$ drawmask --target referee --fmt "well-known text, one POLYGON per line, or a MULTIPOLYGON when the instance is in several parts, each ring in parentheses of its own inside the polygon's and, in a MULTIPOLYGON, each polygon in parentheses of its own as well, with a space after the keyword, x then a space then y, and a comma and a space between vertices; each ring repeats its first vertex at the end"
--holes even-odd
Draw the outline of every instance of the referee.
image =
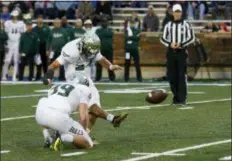
POLYGON ((186 48, 192 43, 195 41, 195 37, 194 32, 190 24, 184 20, 181 19, 182 13, 182 8, 180 4, 175 4, 172 9, 173 13, 173 21, 168 22, 164 27, 163 35, 162 35, 161 39, 161 43, 162 43, 168 48, 167 51, 167 76, 173 95, 173 100, 172 104, 177 105, 177 104, 181 105, 185 105, 186 104, 187 92, 186 78, 187 58, 187 52, 186 48))

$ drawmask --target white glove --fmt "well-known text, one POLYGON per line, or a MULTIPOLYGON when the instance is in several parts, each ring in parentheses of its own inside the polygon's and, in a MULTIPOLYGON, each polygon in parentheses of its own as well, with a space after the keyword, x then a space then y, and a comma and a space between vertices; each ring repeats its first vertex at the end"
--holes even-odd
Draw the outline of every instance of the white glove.
POLYGON ((40 65, 42 63, 40 54, 36 54, 34 58, 35 63, 36 65, 40 65))

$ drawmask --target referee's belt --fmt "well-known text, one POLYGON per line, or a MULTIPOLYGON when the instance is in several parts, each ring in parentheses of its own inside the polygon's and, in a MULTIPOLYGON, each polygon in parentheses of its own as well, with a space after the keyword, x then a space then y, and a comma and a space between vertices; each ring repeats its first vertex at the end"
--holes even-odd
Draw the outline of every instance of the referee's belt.
POLYGON ((176 52, 181 52, 186 51, 186 48, 179 49, 175 49, 169 48, 169 51, 176 52))

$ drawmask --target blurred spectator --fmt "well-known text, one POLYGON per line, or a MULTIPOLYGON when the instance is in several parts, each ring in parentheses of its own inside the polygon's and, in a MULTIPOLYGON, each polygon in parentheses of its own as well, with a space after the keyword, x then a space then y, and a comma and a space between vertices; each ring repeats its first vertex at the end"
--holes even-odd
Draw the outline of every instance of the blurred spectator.
POLYGON ((61 26, 65 29, 68 34, 69 38, 70 41, 72 36, 73 31, 73 27, 70 25, 69 24, 66 17, 67 16, 63 16, 61 19, 61 26))
POLYGON ((198 19, 197 16, 197 12, 198 10, 198 15, 200 20, 203 20, 205 15, 208 13, 208 6, 206 2, 204 1, 191 1, 190 3, 189 1, 188 8, 188 18, 189 20, 198 19))
POLYGON ((164 28, 164 27, 168 22, 173 20, 172 10, 172 6, 169 6, 167 9, 165 18, 164 19, 162 25, 162 32, 164 28))
POLYGON ((44 17, 44 12, 45 2, 43 1, 36 1, 34 5, 34 11, 35 13, 34 14, 36 18, 38 15, 43 15, 44 17))
POLYGON ((231 20, 232 18, 232 1, 226 1, 225 4, 226 2, 225 7, 225 19, 227 20, 231 20))
POLYGON ((133 13, 132 11, 132 16, 128 19, 125 20, 125 23, 124 26, 126 30, 129 26, 130 28, 130 22, 134 22, 134 28, 139 29, 141 29, 141 23, 138 16, 136 11, 134 11, 133 13))
POLYGON ((71 10, 71 7, 74 2, 64 1, 57 1, 59 2, 55 2, 55 5, 58 10, 58 17, 60 17, 60 18, 66 15, 66 11, 68 14, 69 10, 70 8, 71 10))
POLYGON ((43 73, 45 74, 47 71, 47 65, 48 67, 47 61, 48 61, 46 53, 46 46, 48 37, 50 33, 50 29, 43 21, 43 16, 41 15, 39 15, 37 19, 37 26, 33 28, 33 32, 34 32, 38 35, 40 42, 39 47, 39 51, 42 63, 43 64, 37 65, 37 67, 36 80, 40 80, 41 78, 41 71, 43 67, 43 73))
POLYGON ((25 2, 23 1, 15 1, 9 4, 9 9, 10 11, 14 10, 18 10, 19 12, 19 14, 25 14, 29 12, 29 8, 25 2))
POLYGON ((158 31, 159 27, 159 20, 158 16, 154 13, 153 6, 151 5, 150 4, 148 8, 148 12, 147 14, 144 18, 143 21, 143 30, 147 32, 156 31, 158 31))
MULTIPOLYGON (((47 53, 49 56, 50 62, 52 62, 60 55, 62 47, 69 41, 69 36, 65 29, 61 27, 61 20, 58 18, 57 17, 54 21, 54 27, 51 31, 48 38, 47 49, 47 53)), ((64 69, 62 65, 60 68, 59 76, 59 80, 61 81, 65 80, 64 69)))
POLYGON ((55 8, 55 4, 54 3, 56 2, 52 1, 47 1, 49 0, 45 1, 44 0, 45 6, 45 12, 46 18, 51 19, 53 19, 57 17, 58 13, 57 14, 57 9, 55 8))
POLYGON ((112 2, 114 7, 117 8, 123 7, 122 6, 122 1, 114 1, 112 2))
POLYGON ((107 18, 108 20, 112 20, 111 6, 110 2, 104 1, 100 0, 102 1, 99 1, 98 0, 97 5, 93 21, 94 26, 98 25, 100 23, 103 16, 107 18))
POLYGON ((7 6, 3 6, 2 11, 2 13, 0 13, 0 20, 2 21, 6 21, 10 19, 11 17, 7 6))
POLYGON ((146 8, 147 4, 147 2, 146 1, 142 1, 132 0, 131 3, 131 7, 134 8, 146 8))
POLYGON ((5 31, 8 35, 8 39, 7 43, 9 50, 5 58, 4 65, 3 69, 2 80, 7 80, 8 73, 9 69, 9 66, 13 59, 14 64, 14 68, 12 80, 15 81, 18 79, 16 77, 18 73, 19 55, 19 44, 20 38, 22 33, 25 32, 25 27, 26 29, 24 22, 19 20, 19 11, 17 10, 13 10, 11 13, 12 19, 7 21, 4 23, 5 31))
POLYGON ((204 28, 205 29, 201 30, 201 32, 205 32, 209 33, 213 32, 217 32, 220 30, 218 28, 214 23, 210 22, 208 23, 207 24, 204 28))
POLYGON ((77 19, 75 24, 75 28, 74 28, 72 37, 71 38, 72 40, 77 39, 83 36, 85 33, 86 32, 83 28, 83 24, 81 19, 77 19))
POLYGON ((5 33, 3 26, 4 28, 4 24, 2 20, 0 23, 1 23, 0 26, 1 24, 0 29, 0 77, 2 77, 2 72, 3 62, 5 55, 6 50, 7 42, 8 37, 6 31, 5 33))
POLYGON ((93 27, 93 23, 92 22, 90 19, 88 19, 84 21, 84 25, 83 29, 87 32, 91 33, 95 33, 97 28, 98 27, 93 27))
POLYGON ((80 18, 84 20, 88 19, 92 19, 92 14, 93 16, 94 10, 93 6, 90 2, 86 1, 84 1, 80 3, 78 7, 78 18, 80 18))
POLYGON ((220 23, 219 26, 219 32, 230 32, 229 28, 228 27, 225 23, 220 23))
POLYGON ((136 76, 138 81, 141 82, 142 80, 142 76, 140 67, 140 63, 139 50, 140 34, 141 30, 139 29, 134 28, 135 26, 134 27, 135 22, 133 21, 130 22, 130 27, 128 27, 125 31, 125 65, 125 69, 124 78, 127 83, 129 81, 129 77, 130 73, 129 74, 130 68, 130 66, 132 57, 133 57, 134 63, 136 70, 136 76))
MULTIPOLYGON (((109 28, 108 27, 108 20, 105 16, 102 20, 101 24, 101 28, 97 29, 96 32, 96 33, 99 37, 101 41, 101 54, 105 57, 112 63, 113 61, 113 30, 109 28)), ((100 81, 102 76, 102 66, 98 63, 97 62, 96 69, 96 81, 100 81)), ((115 74, 112 70, 108 70, 108 75, 110 80, 113 81, 115 80, 115 74)))
POLYGON ((26 24, 26 32, 21 35, 20 39, 19 48, 20 58, 19 75, 19 79, 20 81, 23 80, 24 73, 24 69, 27 64, 29 65, 29 81, 33 81, 32 80, 34 76, 34 59, 37 53, 38 55, 39 51, 39 38, 38 38, 36 33, 32 32, 32 23, 31 21, 27 21, 26 24))

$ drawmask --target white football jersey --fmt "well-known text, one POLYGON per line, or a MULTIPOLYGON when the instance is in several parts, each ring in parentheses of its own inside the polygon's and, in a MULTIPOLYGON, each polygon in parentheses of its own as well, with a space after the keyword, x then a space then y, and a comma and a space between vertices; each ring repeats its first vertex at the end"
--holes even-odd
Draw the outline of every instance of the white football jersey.
POLYGON ((48 108, 50 105, 50 107, 59 111, 63 113, 71 114, 73 112, 77 110, 80 103, 84 103, 88 104, 91 97, 90 89, 87 87, 86 86, 74 83, 66 83, 64 84, 54 85, 52 88, 48 90, 48 97, 46 101, 48 108))
POLYGON ((19 43, 20 37, 23 32, 25 32, 26 28, 26 26, 23 21, 12 22, 14 21, 11 20, 7 20, 9 21, 6 21, 4 25, 5 27, 5 31, 8 35, 8 42, 12 43, 16 42, 14 43, 19 43))
POLYGON ((80 38, 69 42, 63 47, 60 55, 57 59, 58 62, 62 65, 64 65, 65 73, 66 80, 69 81, 73 76, 76 72, 80 72, 84 73, 86 77, 90 78, 90 69, 89 67, 91 63, 101 60, 103 56, 102 56, 100 52, 92 59, 88 59, 88 60, 81 56, 81 48, 80 43, 81 39, 80 38))

